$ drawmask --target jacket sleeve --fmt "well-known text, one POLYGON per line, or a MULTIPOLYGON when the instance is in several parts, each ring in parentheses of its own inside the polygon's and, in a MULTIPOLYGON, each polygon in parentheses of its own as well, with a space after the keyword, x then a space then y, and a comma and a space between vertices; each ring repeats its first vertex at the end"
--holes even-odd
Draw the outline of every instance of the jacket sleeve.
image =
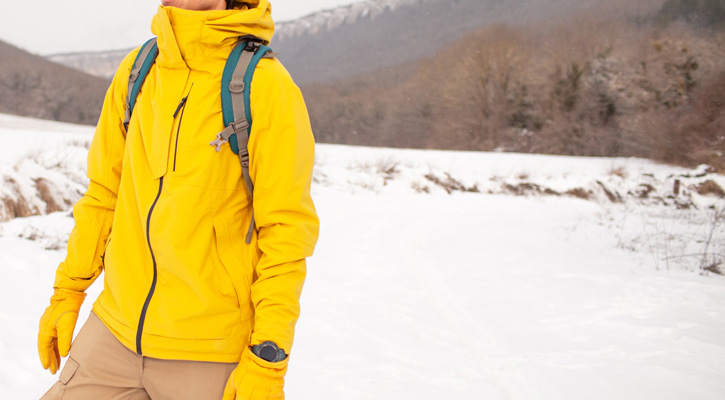
POLYGON ((111 231, 120 180, 125 144, 125 130, 123 126, 125 107, 125 100, 130 72, 138 50, 135 50, 123 60, 106 94, 100 118, 89 150, 87 164, 87 175, 90 181, 86 194, 72 207, 75 224, 68 241, 66 258, 57 268, 54 287, 78 291, 84 291, 96 280, 103 270, 102 257, 111 231))
POLYGON ((248 147, 250 154, 250 175, 254 183, 254 212, 258 233, 258 245, 261 255, 255 270, 257 278, 251 288, 251 298, 255 308, 255 323, 250 344, 256 344, 269 340, 274 341, 289 354, 293 342, 294 328, 300 312, 299 300, 306 273, 306 257, 311 256, 318 237, 319 222, 310 192, 314 159, 314 140, 306 107, 300 91, 278 60, 261 60, 254 77, 251 88, 252 120, 252 130, 248 147))

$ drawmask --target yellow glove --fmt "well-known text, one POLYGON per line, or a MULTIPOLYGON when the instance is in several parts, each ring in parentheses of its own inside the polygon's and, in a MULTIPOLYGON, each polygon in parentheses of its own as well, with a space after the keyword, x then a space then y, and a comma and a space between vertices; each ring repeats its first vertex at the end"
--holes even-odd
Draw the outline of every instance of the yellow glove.
POLYGON ((41 316, 38 339, 38 349, 41 363, 44 369, 49 369, 52 374, 56 373, 59 368, 61 356, 66 357, 69 352, 79 311, 86 296, 86 293, 63 289, 56 289, 50 300, 50 305, 41 316))
POLYGON ((289 356, 281 361, 272 363, 262 359, 253 354, 249 348, 245 349, 239 364, 232 373, 226 385, 223 398, 222 400, 265 400, 269 399, 284 400, 284 377, 286 373, 289 356))

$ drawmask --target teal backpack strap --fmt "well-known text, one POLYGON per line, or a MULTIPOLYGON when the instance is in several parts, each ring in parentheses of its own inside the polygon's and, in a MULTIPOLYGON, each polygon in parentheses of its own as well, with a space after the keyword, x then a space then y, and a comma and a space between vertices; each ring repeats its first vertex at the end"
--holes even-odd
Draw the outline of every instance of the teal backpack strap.
POLYGON ((152 38, 143 45, 139 51, 135 60, 129 77, 128 90, 126 99, 124 120, 123 122, 124 128, 127 132, 133 109, 135 105, 138 94, 158 54, 157 38, 152 38))
MULTIPOLYGON (((258 62, 263 58, 270 58, 274 56, 270 48, 249 37, 242 37, 232 51, 226 63, 222 78, 221 94, 223 117, 225 129, 217 134, 216 139, 210 143, 218 152, 224 143, 228 142, 232 151, 239 156, 243 177, 250 196, 253 200, 254 186, 249 173, 249 154, 247 146, 251 129, 250 90, 252 78, 258 62)), ((249 244, 255 227, 254 213, 244 242, 249 244)))

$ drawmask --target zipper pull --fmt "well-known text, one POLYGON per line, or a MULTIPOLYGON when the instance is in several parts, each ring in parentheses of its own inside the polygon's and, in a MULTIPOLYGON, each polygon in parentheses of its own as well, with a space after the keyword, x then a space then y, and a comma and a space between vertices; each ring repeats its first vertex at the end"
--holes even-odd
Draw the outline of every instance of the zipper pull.
POLYGON ((186 102, 188 98, 188 94, 187 96, 183 98, 177 107, 173 115, 174 118, 176 118, 178 114, 186 102))
POLYGON ((186 96, 182 98, 173 115, 173 118, 176 118, 181 109, 183 108, 186 103, 194 84, 192 83, 191 87, 190 87, 189 91, 186 96))

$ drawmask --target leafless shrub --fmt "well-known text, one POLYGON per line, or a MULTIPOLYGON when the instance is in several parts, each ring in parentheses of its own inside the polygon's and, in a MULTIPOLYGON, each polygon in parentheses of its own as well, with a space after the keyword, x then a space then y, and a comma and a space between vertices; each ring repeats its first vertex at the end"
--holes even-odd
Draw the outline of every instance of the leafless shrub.
POLYGON ((718 171, 725 171, 725 136, 721 133, 725 131, 725 67, 719 74, 704 81, 692 91, 687 101, 680 107, 670 110, 659 110, 654 116, 653 132, 660 133, 654 136, 652 157, 658 160, 693 167, 700 164, 709 164, 718 171))
POLYGON ((633 213, 641 218, 641 228, 639 233, 625 234, 620 237, 618 247, 631 251, 638 252, 644 251, 651 257, 656 269, 661 270, 683 269, 704 274, 712 273, 719 274, 723 272, 722 266, 725 262, 725 204, 718 202, 707 210, 689 209, 677 209, 657 207, 642 207, 628 208, 629 212, 623 213, 620 208, 616 215, 608 213, 610 220, 620 232, 635 231, 631 229, 621 229, 628 223, 624 221, 633 221, 632 217, 633 213))
POLYGON ((720 267, 725 261, 725 228, 722 227, 725 225, 725 204, 718 207, 713 207, 709 224, 708 234, 703 246, 702 256, 700 262, 700 270, 706 272, 710 272, 723 275, 723 271, 720 267))

